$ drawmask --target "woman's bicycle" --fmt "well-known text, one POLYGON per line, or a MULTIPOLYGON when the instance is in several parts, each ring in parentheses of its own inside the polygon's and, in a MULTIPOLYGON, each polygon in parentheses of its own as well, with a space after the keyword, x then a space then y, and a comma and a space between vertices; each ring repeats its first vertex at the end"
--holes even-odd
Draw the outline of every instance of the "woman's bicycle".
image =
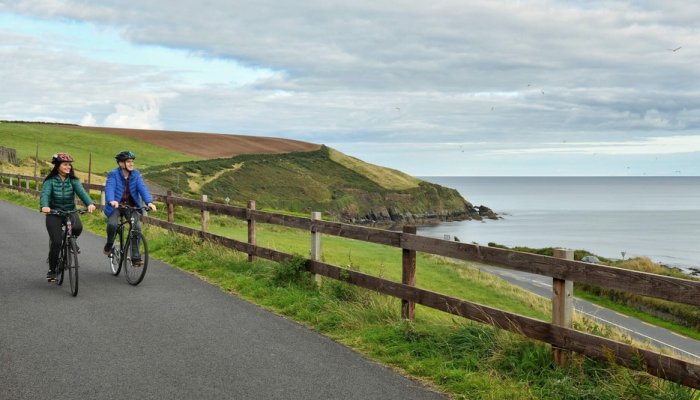
POLYGON ((138 217, 135 213, 148 210, 148 207, 133 207, 120 205, 118 209, 120 213, 120 221, 117 227, 118 244, 116 239, 109 257, 110 267, 113 275, 117 277, 123 268, 127 282, 132 285, 137 285, 142 281, 145 276, 148 264, 149 257, 147 243, 145 238, 140 230, 134 229, 134 225, 138 217), (124 232, 126 224, 128 226, 126 236, 124 232))
POLYGON ((76 209, 71 211, 51 210, 49 214, 57 215, 62 218, 63 231, 61 247, 59 254, 58 262, 56 268, 56 281, 57 285, 62 285, 65 273, 67 270, 70 284, 70 289, 72 296, 77 296, 78 291, 79 273, 78 253, 79 251, 76 240, 72 233, 72 223, 70 215, 76 213, 84 214, 87 210, 83 209, 76 209))

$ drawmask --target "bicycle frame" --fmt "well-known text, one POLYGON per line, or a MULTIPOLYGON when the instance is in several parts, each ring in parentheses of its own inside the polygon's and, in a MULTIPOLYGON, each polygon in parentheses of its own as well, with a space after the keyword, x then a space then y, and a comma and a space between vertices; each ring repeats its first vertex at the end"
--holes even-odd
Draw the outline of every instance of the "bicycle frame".
POLYGON ((116 233, 119 239, 119 245, 114 247, 110 257, 110 265, 112 269, 112 274, 117 276, 124 267, 127 282, 133 285, 138 285, 142 280, 145 275, 148 259, 148 252, 145 239, 140 230, 135 230, 134 226, 138 217, 133 213, 143 210, 148 210, 148 207, 132 207, 121 204, 118 208, 120 215, 116 233), (142 254, 139 254, 139 243, 143 246, 144 250, 142 254), (134 251, 140 258, 132 258, 134 251), (125 225, 129 225, 126 234, 124 233, 125 225), (136 264, 134 260, 140 261, 136 264))
POLYGON ((71 215, 77 213, 83 213, 87 210, 81 209, 77 209, 69 211, 52 210, 49 214, 60 216, 62 219, 63 232, 56 273, 59 275, 56 281, 58 285, 62 285, 64 276, 64 271, 66 264, 69 264, 68 268, 71 291, 72 296, 76 296, 78 291, 78 270, 79 266, 77 256, 77 254, 73 254, 74 260, 72 266, 69 258, 72 252, 77 253, 77 246, 72 231, 72 224, 71 215), (76 249, 71 249, 74 244, 76 249))

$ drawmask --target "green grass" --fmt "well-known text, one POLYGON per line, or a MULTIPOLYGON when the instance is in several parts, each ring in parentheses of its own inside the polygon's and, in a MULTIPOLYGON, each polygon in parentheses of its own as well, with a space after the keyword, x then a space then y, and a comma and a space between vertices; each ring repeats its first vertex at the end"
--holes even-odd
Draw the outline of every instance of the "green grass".
POLYGON ((182 154, 138 140, 126 137, 99 132, 54 125, 23 123, 6 123, 0 122, 0 145, 16 149, 18 158, 23 159, 35 156, 37 143, 39 147, 39 160, 50 162, 52 154, 59 152, 66 152, 72 155, 75 160, 74 164, 76 169, 84 172, 88 171, 90 153, 92 153, 92 173, 103 174, 117 167, 113 156, 122 150, 130 149, 137 154, 137 163, 140 168, 183 161, 196 160, 196 157, 182 154))
MULTIPOLYGON (((298 260, 280 264, 263 260, 248 264, 246 255, 189 237, 175 234, 150 226, 145 229, 152 255, 241 297, 323 333, 375 360, 426 383, 456 399, 662 399, 699 400, 700 396, 696 391, 639 373, 574 355, 571 364, 564 368, 554 367, 548 346, 507 332, 418 306, 416 323, 406 323, 399 318, 400 301, 334 280, 325 280, 319 289, 312 283, 308 274, 302 271, 298 260)), ((385 254, 385 246, 371 245, 370 255, 361 255, 361 246, 340 251, 341 265, 388 277, 396 275, 394 249, 385 254)), ((430 284, 423 280, 433 279, 430 269, 436 274, 452 271, 439 285, 444 285, 443 291, 461 291, 467 267, 449 266, 447 260, 427 258, 419 263, 427 275, 419 276, 419 285, 430 284)), ((288 251, 287 246, 308 249, 309 234, 290 233, 287 228, 258 225, 261 241, 288 251)), ((472 286, 473 296, 501 298, 513 307, 520 302, 498 288, 499 280, 484 275, 483 286, 478 291, 472 286)), ((36 208, 36 198, 0 189, 0 198, 36 208)), ((218 229, 231 229, 232 234, 240 236, 244 223, 212 217, 212 226, 218 229)), ((83 220, 86 229, 104 235, 105 219, 96 215, 84 215, 83 220)), ((329 236, 323 238, 325 257, 330 258, 333 247, 329 236)), ((187 223, 197 223, 197 215, 180 212, 179 217, 187 223)))
MULTIPOLYGON (((587 300, 593 303, 612 309, 621 313, 667 329, 676 333, 700 340, 700 311, 698 307, 634 294, 625 292, 576 283, 575 288, 576 296, 587 300)), ((602 264, 620 268, 697 281, 699 279, 672 268, 655 263, 645 257, 639 257, 623 260, 613 260, 598 256, 602 264)), ((513 250, 551 256, 553 255, 553 247, 543 248, 514 247, 513 250)), ((585 250, 576 250, 574 256, 575 260, 579 260, 584 256, 593 254, 585 250)), ((508 247, 492 243, 488 245, 503 248, 508 247)))
POLYGON ((584 299, 593 303, 610 309, 620 313, 649 323, 661 327, 678 334, 692 338, 696 340, 700 340, 700 332, 694 329, 663 319, 654 316, 640 311, 634 308, 582 290, 577 289, 574 296, 584 299))

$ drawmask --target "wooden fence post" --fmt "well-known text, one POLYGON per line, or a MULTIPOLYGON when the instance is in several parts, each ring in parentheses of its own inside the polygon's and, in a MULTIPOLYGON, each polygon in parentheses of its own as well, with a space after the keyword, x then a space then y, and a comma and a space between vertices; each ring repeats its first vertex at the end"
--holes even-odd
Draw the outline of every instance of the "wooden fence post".
MULTIPOLYGON (((204 206, 201 211, 201 227, 203 232, 208 232, 209 220, 209 211, 204 210, 204 206)), ((202 195, 202 202, 207 202, 208 200, 208 196, 206 195, 202 195)))
MULTIPOLYGON (((553 291, 552 304, 552 324, 569 328, 572 326, 573 312, 573 281, 569 281, 556 278, 553 278, 553 282, 552 287, 553 291)), ((574 260, 574 252, 572 249, 554 248, 554 258, 570 260, 574 260)), ((553 357, 557 365, 562 366, 566 363, 566 356, 565 351, 557 348, 552 348, 553 357)))
POLYGON ((168 189, 166 196, 167 216, 167 220, 170 224, 174 222, 174 205, 171 198, 172 196, 172 191, 168 189))
POLYGON ((100 204, 104 207, 106 204, 106 195, 103 189, 102 191, 101 189, 100 194, 100 204))
MULTIPOLYGON (((311 234, 311 259, 315 261, 321 261, 321 234, 315 230, 313 222, 312 221, 311 234)), ((311 221, 321 220, 321 212, 311 212, 311 221)), ((319 285, 322 281, 321 275, 313 274, 315 282, 319 285)))
POLYGON ((13 186, 13 176, 9 176, 9 185, 12 186, 13 186))
MULTIPOLYGON (((402 283, 411 286, 415 286, 416 280, 416 251, 412 250, 402 249, 402 283)), ((415 321, 415 303, 407 300, 401 300, 402 308, 402 319, 411 321, 415 321)), ((417 231, 415 226, 403 226, 403 233, 410 234, 416 234, 417 231)))
MULTIPOLYGON (((252 245, 256 245, 256 224, 254 219, 252 218, 251 211, 254 211, 256 209, 256 205, 255 200, 249 200, 247 210, 246 209, 247 215, 246 217, 248 225, 248 243, 252 245)), ((249 262, 253 262, 256 260, 256 256, 249 252, 248 259, 249 262)))

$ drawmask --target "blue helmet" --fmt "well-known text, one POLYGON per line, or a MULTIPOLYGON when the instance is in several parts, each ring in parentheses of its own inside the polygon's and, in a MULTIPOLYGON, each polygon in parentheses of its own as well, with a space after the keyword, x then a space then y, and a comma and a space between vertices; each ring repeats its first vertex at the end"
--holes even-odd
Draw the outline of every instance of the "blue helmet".
POLYGON ((135 154, 129 150, 126 150, 119 153, 115 156, 115 158, 118 162, 121 161, 125 161, 128 159, 132 159, 132 160, 136 158, 135 154))

